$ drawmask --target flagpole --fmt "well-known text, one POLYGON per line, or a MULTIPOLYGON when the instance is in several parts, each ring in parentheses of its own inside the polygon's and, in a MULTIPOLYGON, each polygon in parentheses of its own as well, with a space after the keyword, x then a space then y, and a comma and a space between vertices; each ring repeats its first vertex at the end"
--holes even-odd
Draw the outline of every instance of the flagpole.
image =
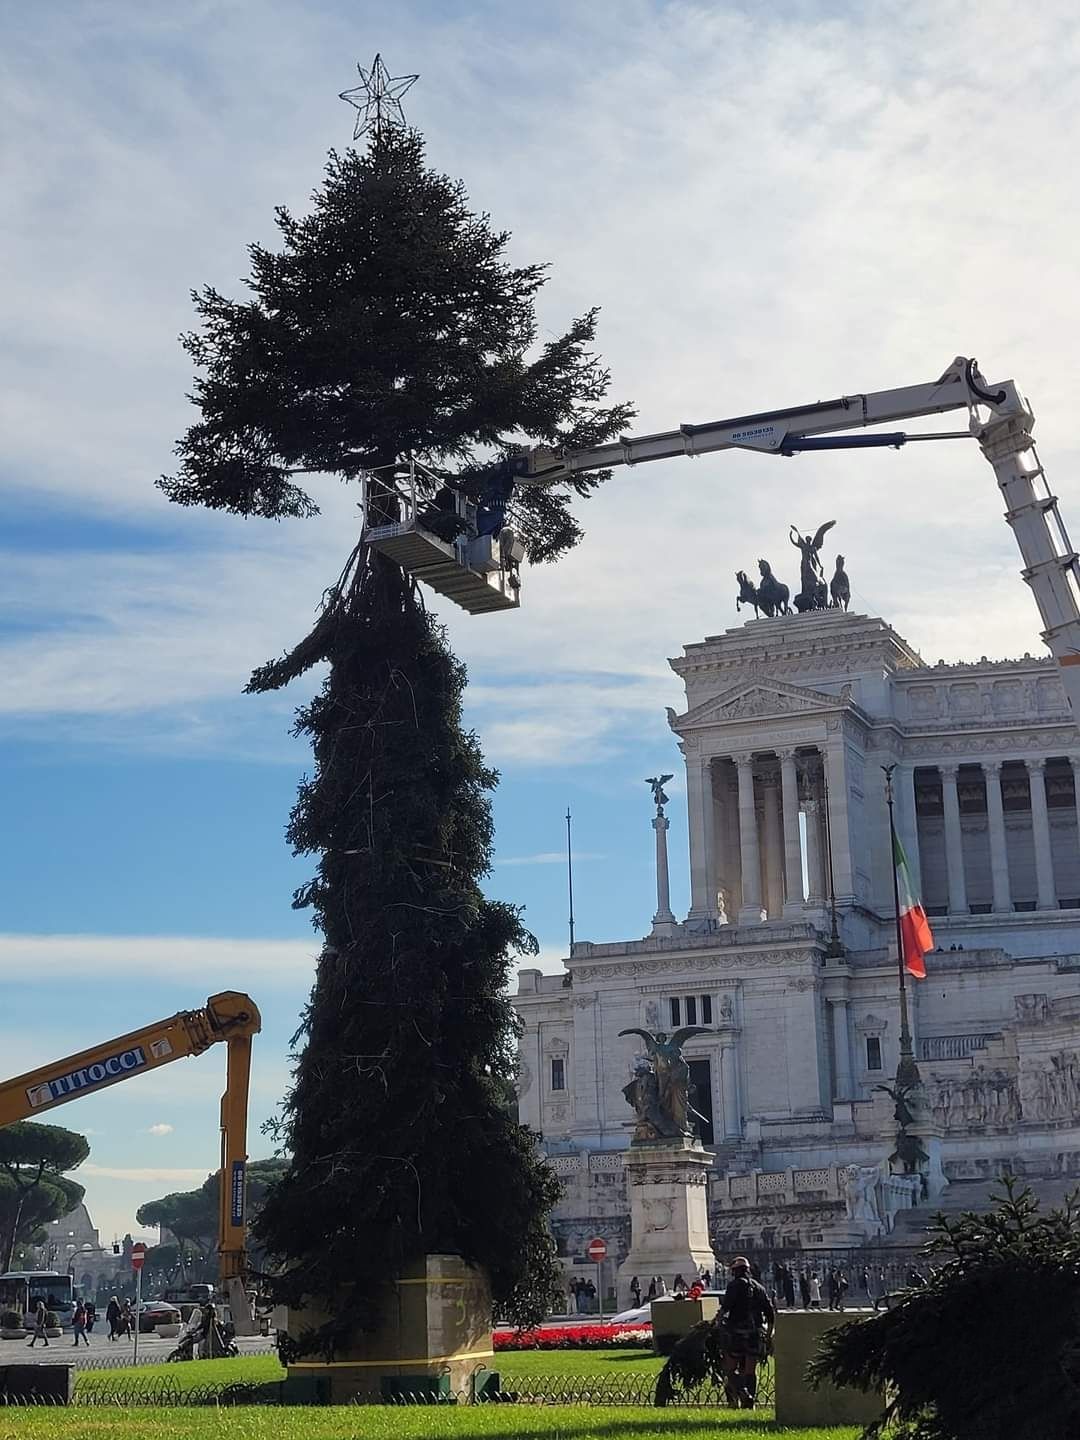
POLYGON ((890 861, 892 870, 899 988, 900 1022, 900 1052, 896 1083, 909 1085, 920 1083, 920 1076, 914 1055, 910 1026, 900 911, 899 890, 896 857, 896 839, 892 775, 895 765, 891 764, 881 767, 885 775, 886 799, 889 817, 890 837, 890 861))

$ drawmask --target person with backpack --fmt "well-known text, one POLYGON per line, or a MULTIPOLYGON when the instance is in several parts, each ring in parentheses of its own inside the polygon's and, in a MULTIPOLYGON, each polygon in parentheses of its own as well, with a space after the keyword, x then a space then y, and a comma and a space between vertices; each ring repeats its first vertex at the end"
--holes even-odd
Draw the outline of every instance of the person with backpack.
POLYGON ((768 1357, 775 1320, 775 1310, 764 1286, 751 1275, 750 1261, 745 1257, 737 1256, 731 1263, 731 1276, 721 1300, 719 1318, 729 1335, 729 1346, 725 1355, 725 1389, 728 1400, 736 1408, 753 1408, 756 1397, 758 1364, 768 1357))
POLYGON ((89 1349, 89 1342, 86 1332, 87 1315, 85 1304, 81 1299, 77 1299, 72 1319, 72 1327, 74 1338, 74 1345, 77 1349, 80 1338, 89 1349))

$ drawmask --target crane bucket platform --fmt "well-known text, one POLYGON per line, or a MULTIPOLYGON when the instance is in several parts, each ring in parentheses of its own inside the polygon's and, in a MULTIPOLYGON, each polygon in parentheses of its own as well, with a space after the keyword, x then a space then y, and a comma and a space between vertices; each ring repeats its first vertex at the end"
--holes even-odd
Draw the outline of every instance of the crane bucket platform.
MULTIPOLYGON (((446 542, 425 529, 413 518, 369 529, 364 537, 370 547, 401 566, 403 570, 453 601, 473 615, 519 607, 519 586, 511 583, 512 575, 495 561, 493 568, 485 571, 473 567, 481 558, 470 553, 479 548, 484 549, 483 540, 446 542)), ((489 543, 486 548, 489 553, 493 548, 489 543)))
POLYGON ((478 534, 478 506, 416 461, 409 461, 408 478, 384 480, 370 471, 363 472, 363 510, 367 517, 372 498, 386 517, 387 500, 400 517, 365 527, 363 543, 465 610, 471 615, 489 615, 493 611, 516 611, 520 602, 521 585, 520 566, 525 551, 513 530, 493 524, 498 534, 478 534), (428 482, 429 491, 438 486, 444 505, 419 500, 417 476, 428 482), (441 527, 449 523, 445 534, 435 534, 432 526, 441 527))

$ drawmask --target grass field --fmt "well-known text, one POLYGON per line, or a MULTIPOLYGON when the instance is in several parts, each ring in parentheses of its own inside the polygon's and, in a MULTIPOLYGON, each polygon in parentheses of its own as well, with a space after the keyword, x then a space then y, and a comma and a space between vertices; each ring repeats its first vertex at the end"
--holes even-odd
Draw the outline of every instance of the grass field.
MULTIPOLYGON (((782 1435, 792 1440, 857 1440, 858 1428, 781 1430, 765 1415, 743 1415, 728 1411, 658 1410, 623 1406, 360 1407, 198 1406, 169 1408, 124 1403, 97 1408, 0 1410, 0 1440, 192 1440, 499 1440, 667 1440, 759 1440, 782 1435)), ((274 1355, 84 1372, 77 1379, 78 1392, 106 1394, 131 1383, 176 1394, 222 1389, 231 1384, 264 1384, 282 1380, 284 1373, 274 1355)), ((653 1376, 662 1363, 646 1351, 567 1351, 505 1353, 496 1357, 495 1366, 505 1377, 644 1374, 653 1376)))
POLYGON ((770 1421, 731 1412, 688 1413, 625 1408, 531 1407, 524 1409, 495 1406, 463 1409, 371 1407, 353 1408, 240 1407, 233 1409, 81 1409, 0 1410, 0 1440, 499 1440, 652 1440, 762 1440, 785 1435, 791 1440, 857 1440, 857 1428, 780 1430, 770 1421))
MULTIPOLYGON (((284 1372, 275 1355, 259 1355, 237 1359, 143 1366, 120 1369, 81 1372, 76 1381, 79 1392, 108 1391, 129 1384, 161 1386, 171 1391, 222 1387, 235 1383, 258 1384, 275 1382, 284 1378, 284 1372)), ((509 1352, 496 1355, 492 1366, 504 1376, 585 1375, 609 1375, 616 1378, 631 1372, 654 1375, 663 1362, 646 1350, 566 1350, 509 1352)))

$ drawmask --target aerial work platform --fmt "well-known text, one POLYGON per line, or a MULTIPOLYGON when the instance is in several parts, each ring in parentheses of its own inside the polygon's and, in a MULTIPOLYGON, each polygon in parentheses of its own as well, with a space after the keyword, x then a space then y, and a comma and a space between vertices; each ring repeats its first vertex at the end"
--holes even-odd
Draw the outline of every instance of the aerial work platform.
POLYGON ((464 537, 452 543, 442 540, 421 525, 413 515, 405 520, 368 529, 364 538, 370 547, 400 565, 402 569, 473 614, 519 608, 520 583, 516 568, 503 568, 500 562, 498 540, 488 536, 469 539, 464 537))

